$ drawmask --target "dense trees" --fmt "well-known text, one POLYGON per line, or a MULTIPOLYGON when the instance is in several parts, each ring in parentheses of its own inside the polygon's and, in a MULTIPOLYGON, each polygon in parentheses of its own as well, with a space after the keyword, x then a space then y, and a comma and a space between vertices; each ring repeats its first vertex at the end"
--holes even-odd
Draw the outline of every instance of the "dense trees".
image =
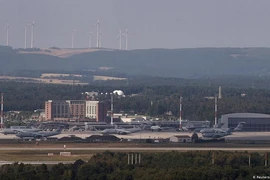
MULTIPOLYGON (((149 116, 163 117, 167 119, 175 119, 179 117, 179 101, 180 93, 183 97, 183 118, 193 120, 210 120, 214 119, 214 100, 203 98, 209 96, 213 96, 218 93, 217 91, 218 87, 192 86, 129 86, 116 87, 123 90, 127 96, 125 97, 115 97, 114 100, 115 104, 114 108, 116 113, 120 112, 151 115, 149 116), (172 116, 166 114, 167 112, 171 112, 172 116), (130 96, 135 93, 137 95, 130 96)), ((87 86, 56 85, 24 83, 6 82, 0 82, 0 91, 5 93, 5 111, 15 110, 30 111, 37 109, 44 108, 44 101, 51 99, 57 100, 72 99, 78 100, 84 98, 81 93, 86 91, 111 92, 117 88, 110 86, 95 86, 91 85, 87 86)), ((229 113, 240 112, 270 113, 270 109, 268 105, 270 98, 270 91, 266 89, 246 89, 224 87, 222 90, 223 99, 219 99, 218 108, 218 115, 229 113)), ((110 97, 102 95, 97 98, 101 100, 110 101, 110 97)))
POLYGON ((229 179, 252 179, 253 176, 270 176, 270 171, 269 166, 264 166, 263 159, 263 154, 253 153, 251 156, 251 166, 249 166, 248 153, 240 152, 225 152, 219 151, 215 152, 207 151, 174 152, 158 153, 142 153, 141 164, 127 164, 127 153, 113 153, 108 151, 101 154, 95 154, 87 163, 79 160, 71 164, 65 165, 60 163, 49 168, 45 165, 32 165, 15 163, 11 165, 4 165, 0 167, 0 179, 33 179, 82 180, 95 179, 99 180, 111 179, 115 179, 119 180, 124 179, 141 179, 145 180, 152 179, 190 179, 194 180, 229 179), (213 165, 212 158, 213 152, 215 156, 214 164, 213 165))

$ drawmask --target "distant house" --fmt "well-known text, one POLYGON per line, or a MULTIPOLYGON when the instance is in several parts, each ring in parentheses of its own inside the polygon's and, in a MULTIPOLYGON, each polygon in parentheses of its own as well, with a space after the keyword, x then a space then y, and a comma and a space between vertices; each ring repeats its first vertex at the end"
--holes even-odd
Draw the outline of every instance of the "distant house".
POLYGON ((192 138, 190 136, 186 135, 176 135, 174 136, 173 136, 169 138, 170 140, 170 142, 179 143, 187 143, 192 142, 192 138))

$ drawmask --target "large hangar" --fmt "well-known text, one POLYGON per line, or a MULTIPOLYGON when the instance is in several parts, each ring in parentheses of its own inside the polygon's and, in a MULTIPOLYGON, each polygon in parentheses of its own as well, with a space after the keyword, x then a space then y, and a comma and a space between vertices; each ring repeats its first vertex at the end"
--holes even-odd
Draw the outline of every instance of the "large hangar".
POLYGON ((235 128, 240 122, 244 122, 246 123, 243 128, 243 131, 257 132, 262 131, 270 131, 270 116, 269 114, 251 113, 234 113, 230 114, 226 114, 221 116, 221 121, 219 121, 225 125, 221 126, 224 128, 235 128))

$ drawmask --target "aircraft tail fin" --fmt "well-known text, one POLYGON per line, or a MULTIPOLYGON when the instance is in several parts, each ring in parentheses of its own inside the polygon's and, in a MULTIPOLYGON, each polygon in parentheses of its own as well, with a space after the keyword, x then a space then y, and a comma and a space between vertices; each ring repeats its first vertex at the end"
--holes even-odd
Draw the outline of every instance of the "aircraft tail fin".
POLYGON ((217 124, 216 128, 221 128, 224 124, 225 123, 221 123, 217 124))
POLYGON ((247 123, 245 122, 240 122, 237 126, 237 127, 232 130, 235 131, 242 131, 243 129, 242 130, 243 126, 247 123))

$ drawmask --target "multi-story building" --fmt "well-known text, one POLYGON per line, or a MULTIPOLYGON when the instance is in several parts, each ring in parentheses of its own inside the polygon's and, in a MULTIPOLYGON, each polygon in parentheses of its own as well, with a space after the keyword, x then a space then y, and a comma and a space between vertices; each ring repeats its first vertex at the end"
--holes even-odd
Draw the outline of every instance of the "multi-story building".
POLYGON ((86 110, 85 113, 86 111, 85 117, 91 119, 96 119, 97 122, 105 122, 106 118, 107 110, 106 102, 105 104, 103 101, 85 101, 85 106, 86 110))
POLYGON ((85 118, 85 101, 83 100, 67 100, 66 102, 70 103, 69 104, 69 108, 70 114, 72 118, 80 119, 81 118, 85 118))
POLYGON ((60 101, 50 100, 45 102, 45 120, 59 120, 80 119, 85 119, 85 118, 93 120, 94 119, 98 122, 105 122, 107 114, 107 104, 102 101, 78 100, 66 100, 60 101))
POLYGON ((68 102, 59 100, 49 100, 45 102, 45 120, 54 120, 56 118, 68 118, 70 117, 69 104, 68 102))

